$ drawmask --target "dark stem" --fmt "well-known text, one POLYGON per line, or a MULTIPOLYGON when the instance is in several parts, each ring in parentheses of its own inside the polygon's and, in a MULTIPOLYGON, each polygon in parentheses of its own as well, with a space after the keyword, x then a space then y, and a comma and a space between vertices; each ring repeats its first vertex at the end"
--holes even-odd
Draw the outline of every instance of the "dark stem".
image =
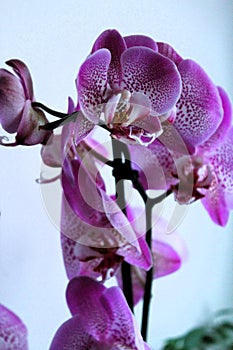
MULTIPOLYGON (((148 272, 147 270, 146 277, 144 292, 143 307, 142 316, 141 333, 144 340, 145 342, 147 338, 148 325, 149 317, 149 313, 151 298, 152 297, 151 293, 153 278, 153 265, 148 272)), ((152 213, 153 205, 149 200, 146 204, 146 241, 151 251, 152 235, 152 213)))
MULTIPOLYGON (((127 178, 126 160, 130 161, 129 160, 129 153, 128 149, 126 145, 116 140, 112 139, 113 159, 112 166, 113 164, 113 176, 115 177, 116 193, 116 201, 119 206, 124 214, 126 215, 126 207, 125 198, 124 183, 123 179, 127 178)), ((133 312, 134 303, 133 302, 133 294, 131 272, 131 266, 125 261, 123 261, 121 267, 122 278, 123 292, 125 296, 127 302, 132 312, 133 312)))
POLYGON ((66 115, 66 116, 61 119, 48 123, 44 124, 46 125, 42 125, 38 128, 45 130, 53 130, 68 123, 73 122, 75 121, 78 115, 78 112, 74 112, 74 113, 66 115))
POLYGON ((39 108, 43 110, 51 115, 52 115, 59 118, 63 118, 67 116, 67 113, 64 113, 53 110, 43 104, 39 102, 32 102, 32 104, 31 104, 33 108, 39 108))

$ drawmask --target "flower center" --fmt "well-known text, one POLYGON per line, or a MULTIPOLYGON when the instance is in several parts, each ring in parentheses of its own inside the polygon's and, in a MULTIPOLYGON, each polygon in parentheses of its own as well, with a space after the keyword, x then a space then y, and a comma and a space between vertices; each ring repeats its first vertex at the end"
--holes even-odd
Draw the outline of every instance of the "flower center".
POLYGON ((128 122, 129 120, 129 116, 132 108, 130 105, 129 101, 131 96, 130 92, 126 90, 122 90, 120 93, 120 98, 118 103, 117 104, 115 112, 112 120, 113 124, 123 124, 128 122))

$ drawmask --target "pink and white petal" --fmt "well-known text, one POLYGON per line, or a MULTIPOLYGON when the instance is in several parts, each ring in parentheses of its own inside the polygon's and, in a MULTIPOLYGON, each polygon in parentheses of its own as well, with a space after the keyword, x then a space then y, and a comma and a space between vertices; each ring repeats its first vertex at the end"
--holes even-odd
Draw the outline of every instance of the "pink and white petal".
POLYGON ((99 122, 99 117, 103 107, 101 105, 104 101, 104 97, 107 90, 107 80, 108 70, 111 59, 111 54, 109 50, 105 49, 100 49, 89 56, 82 65, 79 71, 77 81, 76 81, 79 99, 79 102, 81 110, 88 119, 95 124, 99 122))
MULTIPOLYGON (((178 127, 174 126, 175 123, 172 123, 167 120, 162 123, 163 132, 158 138, 162 145, 169 150, 179 154, 186 155, 194 154, 196 151, 196 147, 186 141, 183 136, 178 127)), ((175 120, 176 122, 176 117, 175 120)))
POLYGON ((122 87, 130 91, 131 93, 136 92, 140 92, 148 96, 153 111, 159 114, 164 114, 173 108, 179 98, 181 90, 181 81, 179 73, 174 63, 168 59, 148 48, 144 47, 133 47, 128 49, 122 54, 121 61, 123 72, 123 78, 122 87))
POLYGON ((122 79, 122 72, 120 60, 121 55, 126 49, 126 45, 124 40, 120 34, 117 30, 106 30, 98 37, 94 44, 92 49, 92 53, 103 48, 105 48, 109 50, 111 54, 111 62, 109 66, 108 73, 108 81, 111 88, 115 88, 119 87, 120 84, 122 79))
POLYGON ((61 167, 62 165, 62 158, 61 139, 61 135, 59 134, 52 134, 49 140, 46 145, 42 146, 41 151, 41 156, 44 163, 45 164, 50 167, 61 167))
POLYGON ((104 273, 107 274, 105 270, 102 274, 101 268, 97 269, 103 260, 103 256, 97 250, 93 250, 92 248, 82 244, 62 234, 61 235, 61 242, 63 258, 67 276, 69 280, 75 277, 80 276, 88 276, 96 280, 100 277, 104 278, 104 273))
POLYGON ((117 205, 116 201, 106 194, 106 192, 100 189, 100 192, 102 197, 104 210, 108 219, 111 224, 122 236, 124 240, 124 241, 129 243, 133 246, 140 252, 141 252, 140 248, 135 231, 133 230, 132 226, 122 210, 125 208, 121 208, 117 205))
POLYGON ((229 211, 226 204, 224 191, 223 190, 219 185, 217 181, 217 179, 215 179, 212 184, 212 185, 208 190, 205 196, 201 201, 214 223, 223 227, 227 224, 229 216, 229 211))
POLYGON ((202 153, 207 151, 212 152, 219 144, 223 142, 223 140, 228 132, 230 127, 232 123, 232 107, 231 102, 227 94, 222 87, 217 87, 222 102, 223 112, 223 118, 221 123, 218 128, 213 135, 202 144, 198 147, 198 153, 202 153))
POLYGON ((176 271, 180 268, 181 264, 181 259, 180 257, 174 249, 168 244, 158 240, 154 239, 152 242, 152 252, 154 263, 154 278, 158 278, 172 273, 176 271))
POLYGON ((88 136, 90 132, 94 129, 95 125, 95 123, 94 123, 87 118, 86 118, 84 114, 80 111, 81 112, 77 112, 77 116, 76 120, 74 124, 73 131, 74 141, 77 146, 80 142, 81 141, 88 136))
MULTIPOLYGON (((99 256, 97 253, 98 249, 104 251, 104 249, 109 249, 113 252, 117 250, 117 255, 119 247, 122 247, 122 252, 125 248, 125 255, 129 254, 130 256, 131 252, 128 248, 132 248, 132 253, 135 253, 136 248, 129 244, 123 236, 114 228, 112 226, 108 227, 109 224, 102 227, 96 227, 86 223, 79 217, 78 217, 70 207, 63 195, 62 205, 61 224, 61 233, 72 240, 88 247, 96 250, 95 254, 92 251, 92 256, 98 258, 99 256)), ((72 244, 71 250, 67 249, 67 254, 71 251, 75 258, 79 259, 80 255, 80 250, 78 250, 76 246, 72 244)), ((68 256, 67 261, 68 266, 70 261, 68 256)))
POLYGON ((56 332, 53 339, 51 344, 49 350, 75 350, 73 349, 82 350, 110 350, 110 347, 96 341, 88 332, 85 321, 78 315, 68 320, 62 324, 56 332))
POLYGON ((117 106, 120 100, 121 96, 121 94, 119 93, 114 95, 113 95, 110 97, 105 105, 104 110, 105 120, 107 125, 109 126, 112 122, 114 118, 117 106))
POLYGON ((177 65, 183 60, 181 56, 177 53, 173 47, 166 43, 161 42, 157 42, 158 50, 159 53, 164 56, 168 58, 174 62, 177 65))
POLYGON ((101 296, 100 300, 105 310, 109 317, 109 333, 108 338, 116 347, 119 346, 119 350, 122 347, 126 349, 139 350, 143 350, 145 349, 143 340, 137 325, 133 316, 127 304, 123 294, 120 288, 116 287, 112 287, 105 290, 101 296))
POLYGON ((218 184, 222 189, 224 191, 231 193, 233 193, 233 142, 232 144, 233 136, 233 126, 229 131, 222 144, 213 152, 209 158, 209 162, 210 162, 216 175, 218 184))
POLYGON ((172 175, 174 171, 175 163, 173 158, 171 154, 166 147, 156 141, 148 146, 147 148, 143 146, 139 145, 134 145, 129 147, 133 168, 139 172, 139 178, 140 182, 145 189, 163 189, 165 190, 169 188, 171 184, 175 184, 176 181, 172 175))
POLYGON ((203 69, 194 61, 188 59, 182 61, 178 66, 182 81, 182 91, 181 96, 177 104, 177 113, 174 125, 187 144, 195 147, 207 140, 217 129, 221 122, 223 117, 223 112, 221 100, 217 89, 203 69))
POLYGON ((151 111, 149 98, 145 95, 142 93, 138 92, 134 92, 131 97, 129 102, 132 108, 132 109, 130 113, 128 124, 136 126, 136 127, 144 129, 148 134, 156 134, 157 137, 162 131, 161 123, 160 122, 159 118, 155 115, 151 115, 151 111))
POLYGON ((69 283, 66 290, 66 301, 72 315, 80 314, 83 316, 96 308, 101 307, 99 300, 101 296, 106 289, 104 285, 88 277, 77 277, 72 279, 69 283), (88 305, 86 304, 88 300, 88 305))
POLYGON ((8 350, 27 350, 28 348, 27 333, 27 329, 22 320, 6 307, 0 304, 0 348, 8 350))
MULTIPOLYGON (((100 343, 104 344, 109 343, 109 339, 111 335, 111 328, 109 310, 105 310, 101 298, 106 289, 104 285, 90 278, 85 276, 75 278, 70 281, 67 287, 66 295, 67 303, 69 307, 72 314, 77 316, 80 320, 81 324, 85 321, 85 329, 88 334, 92 336, 95 340, 97 344, 100 343)), ((113 342, 110 342, 110 344, 113 345, 113 342)))
MULTIPOLYGON (((154 140, 160 136, 163 131, 160 120, 157 116, 153 116, 149 115, 144 118, 144 119, 134 122, 133 126, 137 128, 142 131, 140 138, 139 136, 139 141, 141 145, 147 146, 151 144, 154 140)), ((140 108, 135 111, 136 115, 141 113, 141 109, 140 108)))
POLYGON ((158 52, 158 47, 155 41, 151 38, 147 36, 143 35, 132 35, 124 37, 125 43, 126 41, 127 48, 138 46, 141 46, 149 48, 156 52, 158 52))
POLYGON ((81 159, 69 159, 69 156, 66 156, 63 164, 62 175, 62 184, 65 196, 70 206, 76 215, 80 217, 83 221, 97 227, 105 227, 108 223, 107 219, 100 194, 96 184, 90 176, 88 172, 85 168, 84 162, 82 163, 81 159))
POLYGON ((22 114, 25 102, 25 97, 23 88, 18 78, 17 78, 11 73, 4 69, 0 69, 0 122, 4 130, 10 133, 16 133, 22 114))
POLYGON ((13 59, 6 62, 7 65, 11 66, 20 79, 21 83, 23 87, 26 99, 28 99, 32 101, 34 100, 33 89, 33 85, 31 75, 29 70, 25 63, 17 59, 13 59))
POLYGON ((50 137, 53 132, 41 129, 39 127, 45 125, 48 121, 43 111, 39 109, 33 109, 31 106, 31 101, 27 100, 25 103, 24 108, 17 132, 16 139, 17 144, 27 145, 46 144, 50 137))

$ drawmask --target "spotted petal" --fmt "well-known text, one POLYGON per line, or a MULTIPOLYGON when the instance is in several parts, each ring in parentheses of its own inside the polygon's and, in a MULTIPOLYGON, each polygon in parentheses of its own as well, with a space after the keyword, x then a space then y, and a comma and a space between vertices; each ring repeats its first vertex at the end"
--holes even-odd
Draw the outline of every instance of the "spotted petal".
POLYGON ((23 87, 26 99, 33 101, 34 97, 33 92, 33 85, 31 75, 27 66, 21 61, 17 59, 13 59, 6 62, 9 66, 11 66, 20 79, 21 83, 23 87))
POLYGON ((121 54, 125 51, 126 47, 125 41, 124 40, 118 31, 114 30, 106 30, 98 37, 94 44, 92 49, 92 53, 100 49, 105 48, 109 50, 111 54, 111 62, 109 66, 108 75, 108 81, 111 87, 111 88, 118 87, 122 79, 122 72, 120 60, 121 54))
POLYGON ((171 154, 166 147, 156 141, 147 147, 137 145, 129 146, 130 154, 133 168, 139 172, 139 179, 145 190, 148 189, 163 189, 165 190, 169 188, 171 184, 177 183, 172 175, 174 171, 175 167, 175 162, 171 154))
POLYGON ((133 47, 125 50, 121 57, 121 61, 123 72, 123 78, 122 87, 130 91, 131 93, 135 92, 141 92, 148 96, 153 111, 161 115, 171 110, 177 101, 180 95, 181 86, 181 82, 179 74, 174 63, 168 59, 148 48, 144 47, 133 47))
POLYGON ((202 203, 210 216, 214 223, 221 226, 225 226, 227 224, 229 217, 229 209, 227 208, 227 204, 226 204, 224 191, 218 183, 218 182, 217 178, 215 178, 202 201, 202 203))
POLYGON ((99 191, 95 183, 83 165, 80 158, 69 160, 68 155, 64 161, 63 165, 62 174, 62 184, 66 198, 69 204, 73 210, 80 218, 86 222, 98 227, 106 226, 108 220, 107 220, 99 191))
POLYGON ((27 330, 25 326, 18 316, 17 316, 11 311, 4 306, 0 304, 0 349, 11 350, 28 350, 27 334, 27 330))
POLYGON ((24 106, 25 100, 25 96, 23 88, 18 78, 17 78, 11 73, 4 69, 0 69, 0 122, 2 126, 7 132, 12 133, 16 132, 20 121, 24 106))
POLYGON ((105 346, 113 346, 105 349, 122 349, 120 348, 136 350, 144 349, 144 343, 136 325, 132 314, 119 287, 113 287, 108 289, 99 283, 87 277, 81 277, 71 280, 67 288, 66 296, 68 305, 73 315, 77 315, 83 325, 82 320, 85 320, 85 325, 86 331, 90 336, 94 338, 97 344, 101 343, 105 346))
POLYGON ((221 100, 217 89, 205 72, 196 62, 189 60, 183 60, 178 66, 182 81, 182 91, 181 96, 177 104, 177 115, 174 124, 181 136, 188 145, 196 146, 202 143, 210 137, 216 130, 222 121, 223 115, 221 100))
POLYGON ((198 147, 198 153, 208 152, 212 152, 220 143, 222 143, 232 123, 232 109, 231 102, 226 92, 220 87, 218 87, 219 94, 222 102, 223 112, 223 118, 221 123, 213 135, 202 144, 198 147))
POLYGON ((127 48, 138 46, 141 46, 149 48, 155 51, 156 52, 158 51, 158 47, 155 41, 151 38, 147 36, 143 35, 132 35, 124 37, 125 43, 126 41, 127 48))
POLYGON ((98 123, 100 114, 102 109, 101 105, 104 101, 104 96, 106 92, 107 86, 107 75, 109 66, 111 59, 111 54, 109 50, 105 49, 100 49, 89 56, 82 65, 80 69, 76 83, 78 92, 80 106, 81 110, 84 114, 91 122, 98 123))
POLYGON ((210 157, 209 160, 213 167, 213 169, 217 177, 218 181, 219 184, 224 191, 228 192, 233 193, 233 146, 232 142, 233 138, 233 130, 232 126, 224 140, 224 141, 214 152, 210 157))
POLYGON ((157 42, 158 50, 159 53, 164 56, 168 58, 174 62, 177 65, 183 60, 181 56, 175 51, 173 47, 166 43, 161 42, 157 42))

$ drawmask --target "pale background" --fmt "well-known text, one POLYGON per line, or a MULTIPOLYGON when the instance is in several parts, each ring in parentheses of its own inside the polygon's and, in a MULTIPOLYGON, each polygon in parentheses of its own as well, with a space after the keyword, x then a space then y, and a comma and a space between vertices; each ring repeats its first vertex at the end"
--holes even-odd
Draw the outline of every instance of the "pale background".
MULTIPOLYGON (((116 28, 124 35, 139 33, 151 36, 156 40, 170 42, 183 57, 191 57, 200 63, 207 71, 215 83, 224 87, 233 99, 232 35, 232 22, 233 8, 231 0, 213 0, 113 1, 104 0, 94 1, 89 0, 81 1, 18 1, 14 0, 1 2, 0 21, 0 66, 4 67, 4 62, 11 58, 19 58, 27 63, 32 73, 37 100, 62 111, 66 110, 68 95, 76 97, 74 81, 80 65, 88 53, 93 42, 100 32, 108 28, 116 28)), ((64 294, 67 282, 60 249, 59 233, 50 220, 46 213, 41 199, 40 188, 35 182, 40 173, 40 147, 28 148, 19 147, 14 149, 0 149, 1 174, 0 179, 0 209, 1 213, 0 228, 0 301, 19 315, 28 326, 30 350, 48 349, 52 336, 60 324, 70 316, 65 301, 64 294)), ((179 229, 186 242, 189 253, 188 259, 179 272, 171 276, 156 281, 154 288, 154 298, 151 310, 150 336, 149 341, 152 349, 157 350, 164 338, 178 335, 206 320, 211 312, 229 306, 233 306, 233 288, 232 219, 226 228, 220 228, 214 225, 200 204, 195 204, 190 209, 179 229)))

